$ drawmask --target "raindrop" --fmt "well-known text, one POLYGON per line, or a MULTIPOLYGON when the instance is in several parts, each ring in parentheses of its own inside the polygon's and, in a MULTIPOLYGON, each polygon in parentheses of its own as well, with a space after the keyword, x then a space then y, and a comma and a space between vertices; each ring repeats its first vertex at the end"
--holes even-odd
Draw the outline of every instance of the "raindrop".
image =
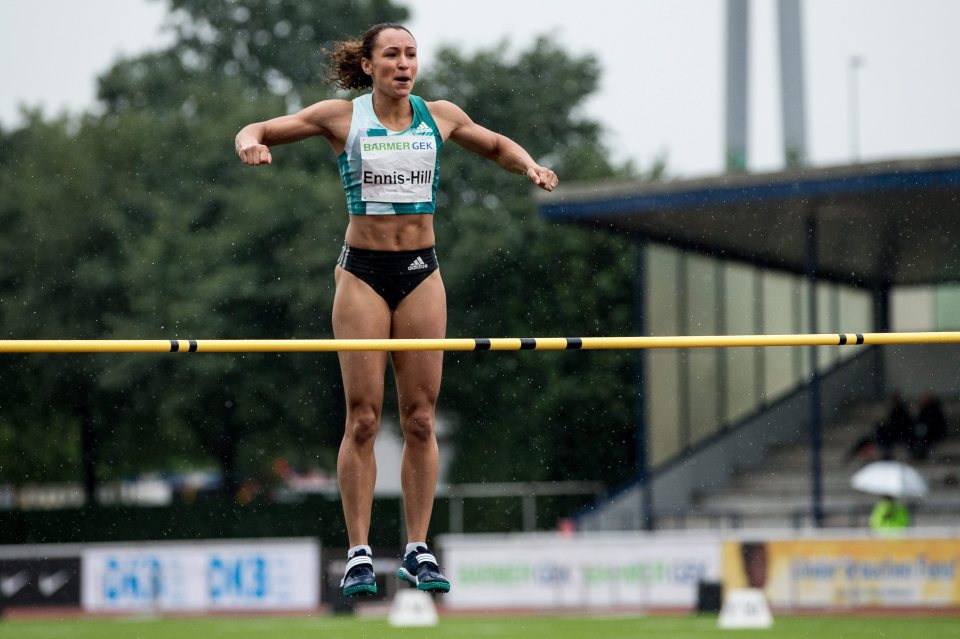
POLYGON ((285 38, 291 33, 292 29, 290 22, 286 20, 281 20, 274 25, 273 31, 276 36, 280 38, 285 38))
POLYGON ((298 31, 298 36, 300 40, 304 41, 308 41, 313 39, 315 33, 313 28, 308 25, 303 25, 298 31))
POLYGON ((272 39, 271 33, 265 30, 260 30, 255 33, 253 40, 255 44, 262 47, 268 45, 272 39))

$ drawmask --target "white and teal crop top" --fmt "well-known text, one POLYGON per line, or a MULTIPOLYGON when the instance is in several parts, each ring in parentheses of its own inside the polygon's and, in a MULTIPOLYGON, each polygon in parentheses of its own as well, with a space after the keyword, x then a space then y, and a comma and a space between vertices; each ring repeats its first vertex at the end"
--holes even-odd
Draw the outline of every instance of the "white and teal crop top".
POLYGON ((378 119, 373 109, 372 94, 368 93, 353 100, 353 115, 344 150, 337 159, 346 194, 348 211, 355 215, 434 214, 439 180, 439 152, 443 143, 441 135, 423 99, 413 95, 409 97, 413 110, 413 120, 406 130, 398 132, 388 130, 378 119))

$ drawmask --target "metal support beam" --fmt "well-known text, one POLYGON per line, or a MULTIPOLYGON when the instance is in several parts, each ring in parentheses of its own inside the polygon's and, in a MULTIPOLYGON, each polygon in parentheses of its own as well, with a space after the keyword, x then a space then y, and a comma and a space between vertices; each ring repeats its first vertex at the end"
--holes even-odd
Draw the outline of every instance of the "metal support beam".
MULTIPOLYGON (((808 350, 810 359, 811 375, 809 389, 809 430, 811 486, 811 514, 814 527, 819 528, 823 526, 824 518, 822 492, 822 426, 820 374, 818 364, 818 348, 810 346, 808 350)), ((815 210, 811 210, 807 213, 806 224, 806 277, 809 285, 808 290, 809 299, 808 306, 810 330, 816 332, 818 321, 817 292, 816 288, 817 278, 817 223, 815 210)))
MULTIPOLYGON (((888 332, 891 327, 891 287, 888 283, 874 289, 873 298, 874 330, 888 332)), ((887 396, 889 391, 887 387, 884 362, 885 353, 883 349, 875 348, 874 353, 874 389, 875 397, 879 399, 887 396)))
MULTIPOLYGON (((646 420, 647 409, 645 376, 646 364, 645 350, 637 350, 634 357, 634 382, 635 396, 634 407, 636 463, 636 474, 640 488, 641 501, 640 508, 640 527, 645 530, 653 530, 655 526, 653 510, 653 488, 650 480, 648 454, 648 430, 646 420)), ((645 259, 646 253, 646 244, 642 241, 636 241, 635 247, 634 290, 634 308, 633 329, 635 335, 644 335, 646 331, 645 259)))

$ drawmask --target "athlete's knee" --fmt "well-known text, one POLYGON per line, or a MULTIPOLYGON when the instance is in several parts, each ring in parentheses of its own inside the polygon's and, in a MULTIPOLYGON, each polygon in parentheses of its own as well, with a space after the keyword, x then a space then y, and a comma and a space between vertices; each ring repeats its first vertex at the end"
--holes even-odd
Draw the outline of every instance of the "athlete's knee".
POLYGON ((371 405, 351 407, 348 411, 345 433, 345 438, 349 438, 355 445, 372 445, 380 429, 380 413, 371 405))
POLYGON ((435 420, 435 412, 432 406, 425 404, 423 405, 414 407, 405 412, 402 418, 402 427, 404 438, 407 443, 418 443, 429 442, 434 438, 435 420))

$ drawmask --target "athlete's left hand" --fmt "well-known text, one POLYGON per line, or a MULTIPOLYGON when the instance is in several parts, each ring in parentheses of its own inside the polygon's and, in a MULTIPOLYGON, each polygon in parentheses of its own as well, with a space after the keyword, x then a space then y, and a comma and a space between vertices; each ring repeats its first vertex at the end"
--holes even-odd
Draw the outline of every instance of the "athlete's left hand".
POLYGON ((540 188, 549 192, 554 190, 558 185, 559 181, 554 171, 546 167, 539 166, 535 166, 528 169, 526 174, 531 181, 540 188))

